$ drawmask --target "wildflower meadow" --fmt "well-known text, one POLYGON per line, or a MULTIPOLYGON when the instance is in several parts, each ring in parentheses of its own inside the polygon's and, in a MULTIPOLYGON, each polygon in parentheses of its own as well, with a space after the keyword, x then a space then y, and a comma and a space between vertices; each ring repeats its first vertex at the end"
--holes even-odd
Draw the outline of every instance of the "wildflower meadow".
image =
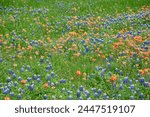
POLYGON ((0 100, 149 100, 150 98, 150 0, 0 0, 0 100))

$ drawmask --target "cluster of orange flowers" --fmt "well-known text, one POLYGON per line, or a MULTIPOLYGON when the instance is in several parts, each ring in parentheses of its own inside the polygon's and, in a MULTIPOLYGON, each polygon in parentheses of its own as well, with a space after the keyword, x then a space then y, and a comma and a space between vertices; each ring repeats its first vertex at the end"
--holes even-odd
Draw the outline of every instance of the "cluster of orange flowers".
POLYGON ((140 36, 135 36, 134 39, 136 42, 143 42, 142 37, 140 36))
POLYGON ((115 49, 116 50, 119 46, 124 44, 122 40, 119 40, 119 42, 115 42, 113 45, 113 49, 115 49))
POLYGON ((139 70, 139 73, 143 75, 148 74, 150 74, 150 68, 144 68, 146 69, 139 70))
POLYGON ((109 82, 113 82, 112 83, 117 81, 117 76, 116 75, 112 75, 109 80, 111 81, 109 82))

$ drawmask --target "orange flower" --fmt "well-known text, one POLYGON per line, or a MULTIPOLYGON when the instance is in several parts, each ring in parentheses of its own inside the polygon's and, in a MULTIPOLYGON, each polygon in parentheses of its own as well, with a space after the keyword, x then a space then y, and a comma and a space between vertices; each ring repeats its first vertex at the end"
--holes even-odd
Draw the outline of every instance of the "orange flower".
POLYGON ((110 78, 111 83, 112 82, 115 82, 117 79, 116 75, 112 75, 110 78))
POLYGON ((77 76, 81 76, 81 71, 77 70, 76 73, 77 76))
POLYGON ((31 45, 29 45, 27 49, 31 51, 33 49, 31 45))
POLYGON ((4 100, 10 100, 10 97, 6 96, 5 98, 4 96, 4 100))
POLYGON ((37 51, 34 52, 36 53, 34 54, 39 55, 39 52, 37 51))
POLYGON ((144 70, 139 70, 139 73, 143 75, 145 73, 144 70))
POLYGON ((74 56, 78 57, 82 54, 79 53, 75 53, 74 56))
POLYGON ((24 85, 26 84, 26 80, 21 80, 21 84, 24 85))
POLYGON ((143 41, 141 36, 135 36, 134 39, 136 42, 142 42, 143 41))
POLYGON ((0 40, 0 43, 4 42, 2 41, 4 40, 0 40))
POLYGON ((42 86, 47 89, 49 87, 48 83, 46 83, 42 86))

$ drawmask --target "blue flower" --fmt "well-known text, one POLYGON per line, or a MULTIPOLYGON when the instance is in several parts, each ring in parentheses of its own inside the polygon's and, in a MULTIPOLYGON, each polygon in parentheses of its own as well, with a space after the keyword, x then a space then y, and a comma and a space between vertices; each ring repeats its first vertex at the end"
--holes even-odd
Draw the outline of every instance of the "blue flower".
POLYGON ((134 96, 130 96, 130 100, 134 100, 135 99, 134 96))
POLYGON ((148 82, 144 82, 144 87, 149 87, 149 83, 148 82))
POLYGON ((37 80, 39 84, 41 81, 41 79, 39 78, 37 80))
POLYGON ((3 61, 3 60, 0 56, 0 63, 4 62, 3 61))
POLYGON ((90 95, 89 91, 85 91, 84 93, 87 99, 88 97, 89 99, 90 95))
POLYGON ((128 77, 125 77, 123 80, 124 85, 125 84, 128 83, 128 77))
POLYGON ((78 99, 81 95, 81 94, 79 90, 76 92, 77 97, 78 99))
POLYGON ((73 98, 70 94, 68 97, 68 100, 73 100, 73 98))
POLYGON ((35 73, 33 76, 34 81, 35 80, 37 80, 37 75, 35 73))
POLYGON ((11 80, 10 76, 9 78, 8 76, 7 81, 10 82, 11 80))
POLYGON ((144 94, 142 92, 140 95, 140 99, 144 99, 144 94))
POLYGON ((48 97, 45 93, 43 97, 45 101, 46 99, 47 101, 48 97))
POLYGON ((14 83, 15 88, 17 85, 18 87, 18 82, 16 80, 14 83))
POLYGON ((122 84, 120 84, 119 89, 122 90, 123 88, 122 84))
POLYGON ((104 100, 107 99, 107 94, 105 93, 104 92, 103 97, 104 100))
POLYGON ((102 94, 102 90, 100 89, 99 88, 97 92, 100 96, 102 94))
POLYGON ((49 81, 51 77, 48 73, 47 78, 48 82, 49 81))
POLYGON ((94 97, 97 98, 99 97, 99 94, 98 93, 94 93, 94 97))
POLYGON ((28 77, 27 80, 27 82, 29 82, 33 79, 29 77, 28 77))
POLYGON ((19 75, 18 80, 19 81, 23 80, 22 79, 19 75))
POLYGON ((10 96, 13 97, 14 96, 14 92, 10 92, 10 96))
POLYGON ((135 86, 134 85, 133 83, 130 87, 131 90, 133 90, 135 86))
POLYGON ((79 87, 80 92, 81 91, 85 90, 84 89, 82 85, 79 87))
POLYGON ((62 92, 65 92, 67 90, 64 88, 62 88, 62 92))
POLYGON ((21 94, 18 94, 17 97, 19 100, 23 98, 22 97, 21 94))
POLYGON ((55 74, 52 70, 51 75, 51 77, 54 78, 55 74))
POLYGON ((144 77, 143 77, 141 78, 140 79, 140 83, 143 84, 144 84, 144 80, 145 82, 144 77))

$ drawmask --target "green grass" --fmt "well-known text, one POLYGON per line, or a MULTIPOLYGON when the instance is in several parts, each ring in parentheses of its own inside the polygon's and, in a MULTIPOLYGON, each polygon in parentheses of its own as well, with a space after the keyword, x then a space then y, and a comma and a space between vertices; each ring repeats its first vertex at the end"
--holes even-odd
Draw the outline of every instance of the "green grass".
MULTIPOLYGON (((141 12, 145 13, 149 11, 150 2, 147 0, 78 0, 75 1, 71 0, 0 0, 0 34, 2 35, 0 38, 3 42, 0 46, 0 59, 2 56, 3 61, 0 65, 0 83, 2 83, 1 89, 9 84, 6 84, 8 77, 12 77, 7 71, 12 68, 17 75, 17 78, 12 80, 13 82, 17 81, 18 85, 16 89, 13 85, 11 89, 16 95, 11 98, 10 94, 3 94, 3 90, 0 90, 0 99, 4 99, 4 97, 8 96, 12 99, 17 99, 17 95, 20 93, 22 95, 22 99, 43 99, 43 95, 47 93, 48 99, 53 99, 55 94, 56 99, 68 99, 68 95, 67 92, 62 93, 62 89, 64 88, 68 91, 72 91, 73 99, 77 99, 76 92, 81 85, 92 94, 89 95, 93 99, 103 99, 103 94, 99 98, 95 98, 91 88, 100 89, 109 96, 109 99, 130 99, 130 96, 134 96, 136 99, 140 99, 139 94, 144 93, 145 99, 150 99, 149 86, 145 87, 139 83, 141 77, 145 77, 145 82, 149 82, 149 74, 138 76, 139 70, 147 68, 150 68, 149 63, 150 63, 149 59, 143 59, 141 53, 131 59, 129 53, 123 57, 119 54, 127 50, 130 52, 136 52, 134 47, 129 47, 127 40, 131 41, 130 37, 123 41, 123 45, 116 50, 112 47, 115 42, 119 42, 116 36, 119 31, 122 35, 128 31, 133 31, 136 37, 139 30, 143 30, 141 34, 143 41, 149 40, 148 31, 147 33, 148 27, 144 26, 141 29, 139 22, 144 25, 148 23, 146 18, 140 18, 134 17, 134 19, 127 19, 123 17, 126 15, 135 15, 141 12), (17 79, 19 75, 25 80, 29 77, 33 77, 34 74, 41 76, 41 81, 39 84, 35 79, 25 85, 35 84, 34 91, 30 91, 27 86, 23 86, 17 79), (135 91, 139 88, 141 93, 132 93, 135 92, 128 89, 132 85, 129 83, 124 86, 123 91, 118 90, 122 81, 129 73, 129 80, 133 80, 133 84, 135 85, 135 91), (48 89, 43 89, 43 84, 47 82, 47 75, 53 71, 55 72, 55 78, 52 78, 51 82, 60 84, 53 89, 50 85, 48 89), (120 23, 116 22, 108 25, 110 27, 99 27, 106 24, 103 22, 108 23, 110 19, 117 18, 119 17, 124 18, 120 23), (113 84, 109 81, 110 77, 110 73, 117 75, 116 88, 112 88, 113 84), (84 47, 85 45, 89 48, 89 52, 79 57, 73 55, 84 51, 84 47), (88 43, 88 39, 92 38, 105 40, 102 44, 92 42, 88 43), (39 46, 32 45, 33 49, 31 51, 27 49, 31 42, 36 40, 40 42, 39 46), (107 69, 104 77, 101 76, 101 71, 95 70, 96 66, 107 69), (76 70, 80 70, 82 74, 86 72, 86 76, 76 76, 76 70), (52 65, 52 70, 47 72, 46 68, 50 62, 52 65), (115 72, 116 68, 123 71, 122 75, 115 72), (71 36, 70 32, 77 32, 79 36, 71 36), (112 61, 105 62, 111 55, 114 57, 112 61), (59 83, 61 79, 66 79, 66 83, 64 84, 59 83), (105 57, 105 58, 97 56, 101 51, 105 57), (44 63, 40 64, 40 57, 44 57, 44 63), (30 65, 31 71, 26 70, 26 65, 30 65), (114 96, 115 95, 122 94, 122 98, 114 97, 114 96), (20 68, 25 67, 25 72, 20 72, 20 68), (81 40, 85 40, 87 44, 80 44, 81 40), (72 43, 76 45, 77 49, 74 49, 72 43), (108 70, 108 62, 112 65, 108 70), (99 52, 95 52, 96 48, 99 48, 99 52), (73 83, 75 85, 74 89, 71 88, 73 83), (21 93, 22 88, 26 93, 21 93), (136 63, 137 58, 141 62, 136 63), (131 26, 132 22, 136 26, 131 26), (84 36, 84 32, 86 32, 87 36, 84 36), (52 57, 47 57, 49 53, 52 57), (126 61, 126 66, 122 64, 126 61), (12 59, 13 55, 17 58, 12 59), (18 66, 13 67, 14 63, 18 66), (17 56, 21 56, 23 58, 18 58, 17 56), (66 48, 70 48, 70 50, 66 50, 66 48), (33 59, 29 59, 31 55, 33 59), (73 76, 74 80, 70 80, 73 76), (59 49, 60 45, 63 48, 59 49), (50 37, 51 42, 48 41, 50 37), (36 51, 39 54, 35 54, 36 51), (138 63, 138 67, 134 67, 137 65, 138 63)), ((143 42, 136 43, 135 47, 140 48, 143 42)), ((82 93, 82 98, 86 99, 85 95, 82 93)))

